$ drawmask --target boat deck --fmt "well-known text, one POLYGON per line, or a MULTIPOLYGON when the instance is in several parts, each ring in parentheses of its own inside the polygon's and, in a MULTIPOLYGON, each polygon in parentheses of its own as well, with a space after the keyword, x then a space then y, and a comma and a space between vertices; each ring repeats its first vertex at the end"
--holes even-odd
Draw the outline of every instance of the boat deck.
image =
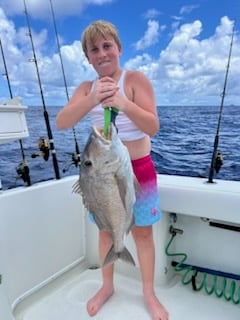
MULTIPOLYGON (((108 319, 115 320, 129 319, 134 320, 150 320, 150 317, 145 307, 141 293, 141 284, 138 280, 129 278, 118 273, 115 274, 115 293, 102 308, 96 316, 91 318, 88 315, 86 309, 86 303, 91 296, 97 291, 101 284, 100 269, 92 270, 88 269, 80 273, 76 270, 55 281, 24 300, 17 306, 14 313, 17 320, 85 320, 89 319, 106 320, 108 319)), ((240 316, 240 305, 236 305, 221 298, 205 295, 204 292, 193 292, 190 286, 183 286, 179 280, 170 286, 166 287, 156 287, 156 294, 169 312, 170 320, 226 320, 239 320, 240 316)))

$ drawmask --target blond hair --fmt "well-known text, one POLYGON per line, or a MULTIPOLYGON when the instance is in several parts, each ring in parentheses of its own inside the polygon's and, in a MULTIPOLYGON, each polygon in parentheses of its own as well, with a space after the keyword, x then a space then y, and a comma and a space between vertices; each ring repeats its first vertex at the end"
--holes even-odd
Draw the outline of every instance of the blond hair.
POLYGON ((83 50, 87 58, 87 45, 90 44, 94 44, 96 40, 99 36, 105 38, 108 36, 112 36, 115 41, 120 49, 121 49, 121 42, 119 38, 118 31, 115 26, 111 23, 103 20, 99 20, 92 23, 83 31, 81 41, 83 50))

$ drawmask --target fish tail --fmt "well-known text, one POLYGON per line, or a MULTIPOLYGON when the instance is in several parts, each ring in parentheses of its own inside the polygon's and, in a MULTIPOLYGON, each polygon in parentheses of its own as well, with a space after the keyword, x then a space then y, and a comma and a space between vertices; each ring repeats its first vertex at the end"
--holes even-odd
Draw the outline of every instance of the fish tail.
POLYGON ((135 262, 131 254, 127 248, 125 247, 124 246, 124 250, 117 255, 119 255, 119 259, 121 259, 121 260, 134 266, 135 266, 135 262))
POLYGON ((112 246, 106 256, 104 260, 103 267, 109 264, 111 264, 115 262, 116 260, 121 259, 121 260, 134 266, 135 266, 135 262, 131 254, 127 248, 125 246, 123 250, 124 251, 122 251, 118 253, 114 251, 114 246, 112 246))

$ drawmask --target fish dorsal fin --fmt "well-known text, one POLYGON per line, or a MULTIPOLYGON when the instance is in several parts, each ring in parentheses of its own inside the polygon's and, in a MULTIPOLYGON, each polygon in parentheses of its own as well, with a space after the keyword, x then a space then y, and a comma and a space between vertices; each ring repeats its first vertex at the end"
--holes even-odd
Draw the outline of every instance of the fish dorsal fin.
POLYGON ((72 192, 75 193, 83 194, 82 193, 81 187, 79 181, 80 180, 78 180, 73 184, 72 188, 72 192))
POLYGON ((78 180, 73 184, 72 188, 72 192, 75 193, 79 193, 81 195, 83 203, 86 209, 89 210, 89 203, 87 202, 83 192, 81 188, 81 186, 79 180, 78 180))

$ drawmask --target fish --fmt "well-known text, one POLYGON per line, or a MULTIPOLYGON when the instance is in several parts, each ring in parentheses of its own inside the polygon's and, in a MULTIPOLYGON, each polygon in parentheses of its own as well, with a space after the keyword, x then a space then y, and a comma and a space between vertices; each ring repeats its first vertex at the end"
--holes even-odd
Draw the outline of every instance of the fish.
POLYGON ((74 192, 78 192, 82 195, 83 203, 87 210, 92 214, 97 226, 101 230, 108 231, 111 235, 113 243, 106 256, 103 262, 103 267, 114 262, 119 259, 132 265, 136 264, 131 254, 124 244, 124 238, 129 232, 134 223, 133 207, 136 200, 136 189, 139 185, 133 171, 129 152, 118 136, 116 128, 112 122, 109 127, 107 137, 104 133, 104 130, 93 126, 81 156, 80 171, 78 180, 73 187, 74 192))

